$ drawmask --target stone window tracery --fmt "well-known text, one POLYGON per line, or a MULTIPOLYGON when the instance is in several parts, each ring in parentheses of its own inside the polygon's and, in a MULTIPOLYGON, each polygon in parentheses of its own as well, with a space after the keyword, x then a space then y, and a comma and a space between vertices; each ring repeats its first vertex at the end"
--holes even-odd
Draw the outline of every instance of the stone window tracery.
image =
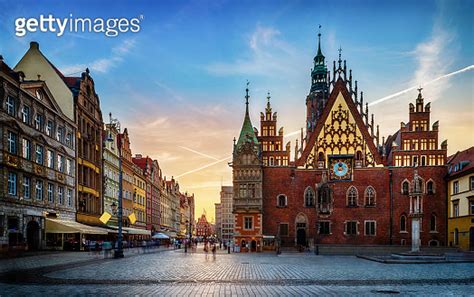
POLYGON ((370 207, 371 206, 375 206, 376 198, 376 193, 375 189, 371 186, 370 186, 366 188, 365 193, 365 205, 370 207))
POLYGON ((351 186, 347 191, 347 206, 350 207, 355 207, 359 204, 357 203, 358 197, 358 193, 357 189, 353 186, 351 186))
POLYGON ((315 197, 314 192, 311 187, 308 187, 305 191, 304 198, 305 204, 304 202, 305 207, 313 207, 315 204, 315 197))

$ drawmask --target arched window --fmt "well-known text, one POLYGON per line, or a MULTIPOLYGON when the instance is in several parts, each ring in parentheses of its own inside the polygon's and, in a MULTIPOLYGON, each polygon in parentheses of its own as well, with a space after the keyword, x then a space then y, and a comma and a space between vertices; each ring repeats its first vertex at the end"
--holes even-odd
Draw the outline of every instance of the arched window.
POLYGON ((362 160, 362 153, 359 149, 356 153, 356 160, 362 160))
POLYGON ((430 180, 431 181, 428 181, 426 186, 427 188, 427 194, 434 194, 434 182, 430 180))
POLYGON ((357 206, 358 194, 357 189, 353 186, 351 186, 347 191, 347 206, 352 207, 353 207, 357 206))
POLYGON ((454 231, 454 244, 456 247, 459 243, 459 232, 457 228, 455 228, 454 231))
POLYGON ((366 188, 365 193, 365 205, 368 206, 375 206, 376 193, 374 188, 371 186, 370 186, 366 188))
POLYGON ((315 204, 315 196, 314 192, 311 187, 308 187, 305 191, 304 197, 305 203, 305 207, 313 207, 315 204))
POLYGON ((430 231, 434 231, 438 230, 436 228, 436 215, 434 214, 432 214, 430 220, 430 231))
POLYGON ((286 207, 287 205, 287 198, 286 196, 282 194, 277 197, 277 206, 280 207, 286 207))
POLYGON ((402 194, 404 195, 408 195, 409 193, 409 183, 408 181, 404 181, 402 184, 402 194))
POLYGON ((403 214, 400 218, 400 232, 406 232, 407 230, 406 220, 406 216, 404 215, 403 214))

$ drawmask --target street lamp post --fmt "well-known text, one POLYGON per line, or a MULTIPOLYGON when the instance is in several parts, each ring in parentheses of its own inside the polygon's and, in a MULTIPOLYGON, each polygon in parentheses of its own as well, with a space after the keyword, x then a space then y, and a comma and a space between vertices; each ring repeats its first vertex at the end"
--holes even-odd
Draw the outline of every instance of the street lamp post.
MULTIPOLYGON (((123 235, 122 230, 123 224, 122 217, 123 213, 122 196, 123 191, 122 188, 123 187, 122 180, 123 171, 122 170, 122 144, 121 137, 118 137, 117 142, 117 147, 119 155, 119 184, 118 207, 117 217, 118 225, 118 231, 117 248, 113 257, 117 259, 120 258, 124 258, 123 249, 123 235)), ((110 124, 109 129, 116 128, 118 133, 120 134, 120 122, 116 119, 112 119, 112 113, 109 113, 110 124)), ((114 141, 110 133, 106 141, 114 141)))

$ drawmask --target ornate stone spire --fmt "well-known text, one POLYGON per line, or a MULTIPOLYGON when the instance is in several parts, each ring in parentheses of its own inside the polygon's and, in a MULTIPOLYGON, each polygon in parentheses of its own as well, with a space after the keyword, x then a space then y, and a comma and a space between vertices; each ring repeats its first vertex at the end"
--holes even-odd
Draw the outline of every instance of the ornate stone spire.
POLYGON ((320 24, 318 35, 318 48, 316 56, 314 58, 314 67, 311 74, 312 79, 311 92, 318 91, 322 91, 326 87, 327 83, 327 68, 325 64, 325 57, 322 53, 321 46, 321 34, 320 30, 322 26, 320 24))
POLYGON ((250 119, 249 112, 249 97, 250 99, 248 85, 249 87, 249 83, 247 80, 246 97, 245 95, 246 103, 246 110, 244 120, 238 141, 237 142, 237 147, 239 147, 245 143, 246 142, 253 142, 254 144, 258 144, 258 141, 254 131, 254 129, 250 119))

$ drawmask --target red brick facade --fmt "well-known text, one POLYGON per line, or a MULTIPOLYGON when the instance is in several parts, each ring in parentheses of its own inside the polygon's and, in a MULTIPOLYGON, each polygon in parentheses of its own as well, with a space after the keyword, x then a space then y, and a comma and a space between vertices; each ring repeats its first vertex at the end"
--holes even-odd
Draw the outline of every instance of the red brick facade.
POLYGON ((233 171, 234 183, 235 244, 240 245, 245 241, 274 236, 277 245, 288 246, 321 244, 396 245, 410 245, 412 236, 411 223, 412 217, 421 218, 420 236, 422 245, 446 245, 446 195, 445 184, 447 143, 438 144, 438 121, 430 127, 430 103, 424 105, 421 88, 415 105, 409 104, 409 122, 401 125, 400 131, 379 141, 379 127, 374 124, 374 116, 369 117, 368 104, 364 105, 362 92, 358 97, 356 82, 353 88, 352 71, 346 71, 346 61, 339 60, 337 70, 335 61, 332 75, 322 76, 324 57, 319 49, 315 65, 319 72, 313 75, 312 86, 306 104, 312 106, 318 106, 319 110, 306 108, 313 115, 307 115, 308 128, 306 134, 301 133, 300 146, 295 145, 295 162, 269 162, 270 156, 290 156, 288 144, 285 151, 282 146, 283 133, 276 134, 276 113, 272 114, 269 100, 265 112, 261 114, 261 134, 255 129, 256 140, 252 135, 246 135, 247 142, 241 142, 242 135, 249 134, 247 112, 239 141, 234 147, 233 171), (251 193, 239 191, 240 184, 259 181, 242 175, 242 172, 257 172, 262 169, 261 184, 261 208, 259 203, 259 191, 251 193), (261 217, 262 229, 243 230, 243 217, 251 215, 257 223, 261 217), (242 163, 243 156, 250 151, 248 142, 256 148, 254 155, 259 160, 248 163, 242 163), (269 140, 273 142, 270 150, 268 144, 269 140), (273 143, 280 144, 278 148, 273 143))

